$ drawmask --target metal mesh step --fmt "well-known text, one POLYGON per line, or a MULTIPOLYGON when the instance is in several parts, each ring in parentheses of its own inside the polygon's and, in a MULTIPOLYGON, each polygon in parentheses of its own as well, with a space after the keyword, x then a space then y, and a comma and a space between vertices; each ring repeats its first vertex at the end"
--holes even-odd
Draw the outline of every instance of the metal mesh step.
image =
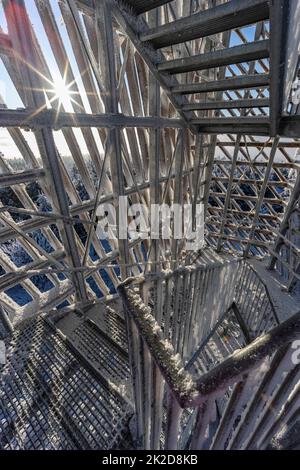
POLYGON ((132 413, 126 401, 108 385, 96 379, 79 359, 74 356, 61 337, 44 321, 44 320, 40 319, 28 322, 22 329, 16 331, 12 339, 7 341, 8 363, 0 368, 1 378, 0 403, 0 449, 105 449, 117 447, 128 432, 127 425, 132 413))

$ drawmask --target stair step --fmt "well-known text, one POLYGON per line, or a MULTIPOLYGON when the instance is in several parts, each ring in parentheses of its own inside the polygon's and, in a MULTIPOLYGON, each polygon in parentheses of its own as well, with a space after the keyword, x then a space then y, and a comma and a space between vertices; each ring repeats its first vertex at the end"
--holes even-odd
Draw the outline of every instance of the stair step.
POLYGON ((242 348, 247 344, 243 333, 232 309, 224 317, 219 320, 209 336, 199 348, 190 361, 187 366, 187 370, 193 369, 196 374, 204 373, 222 362, 231 354, 236 350, 242 348))
POLYGON ((240 27, 268 19, 269 15, 269 6, 267 0, 233 0, 222 5, 196 13, 188 17, 180 19, 150 30, 144 33, 140 37, 142 41, 150 41, 155 48, 160 48, 215 34, 228 30, 240 27))
MULTIPOLYGON (((67 450, 76 449, 105 450, 119 445, 128 432, 128 420, 132 414, 132 409, 124 396, 98 377, 80 356, 80 354, 75 354, 61 334, 41 318, 31 319, 14 332, 12 338, 7 343, 7 364, 0 368, 1 385, 0 390, 0 447, 13 450, 67 450)), ((107 358, 107 354, 102 359, 111 362, 114 358, 107 358)), ((101 356, 101 352, 97 345, 96 355, 101 356)))
POLYGON ((93 369, 97 371, 99 375, 105 379, 110 381, 118 386, 127 382, 130 372, 128 358, 127 354, 117 344, 104 334, 96 324, 91 320, 87 320, 80 324, 68 339, 68 344, 73 346, 83 359, 84 358, 93 369))
POLYGON ((211 118, 204 118, 192 119, 191 122, 193 124, 202 126, 211 125, 221 126, 226 125, 237 125, 241 124, 254 125, 262 125, 269 124, 269 117, 247 117, 239 116, 237 117, 225 117, 217 118, 219 117, 211 118))
MULTIPOLYGON (((220 134, 224 133, 231 134, 251 134, 259 136, 268 136, 269 134, 270 122, 269 117, 248 117, 238 116, 240 117, 204 118, 193 119, 190 121, 191 125, 198 126, 197 131, 202 133, 215 134, 220 134)), ((219 192, 217 196, 220 196, 219 192)))
POLYGON ((223 80, 198 83, 194 83, 181 85, 176 85, 178 86, 172 88, 172 94, 185 94, 204 93, 222 91, 244 89, 252 88, 265 87, 269 85, 270 80, 268 74, 259 74, 257 75, 252 75, 244 76, 233 78, 228 78, 223 80))
POLYGON ((225 109, 246 108, 269 107, 269 99, 246 99, 242 100, 234 100, 218 101, 202 102, 189 104, 182 107, 182 111, 203 110, 225 109))
POLYGON ((251 43, 240 45, 215 51, 185 58, 166 61, 158 64, 158 71, 173 74, 188 72, 190 71, 203 70, 234 64, 260 59, 267 58, 269 55, 269 40, 262 40, 251 43))
POLYGON ((136 14, 141 14, 168 3, 170 3, 170 0, 126 0, 126 3, 131 7, 132 7, 136 14))

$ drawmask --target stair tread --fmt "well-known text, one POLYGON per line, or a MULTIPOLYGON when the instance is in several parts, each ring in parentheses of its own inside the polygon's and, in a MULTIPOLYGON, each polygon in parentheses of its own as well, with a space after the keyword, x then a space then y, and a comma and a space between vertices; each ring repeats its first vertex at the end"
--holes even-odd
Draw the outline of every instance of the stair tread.
POLYGON ((241 76, 233 78, 228 78, 221 80, 186 84, 182 85, 178 85, 172 88, 172 92, 178 94, 206 93, 210 92, 231 90, 238 89, 253 88, 267 86, 269 85, 269 74, 257 74, 255 75, 249 75, 241 76))
POLYGON ((199 110, 222 109, 246 108, 269 107, 270 104, 269 99, 246 99, 242 100, 234 100, 214 101, 193 103, 183 106, 183 111, 199 110))
POLYGON ((172 0, 126 0, 127 4, 132 7, 136 14, 141 14, 168 3, 172 0))
POLYGON ((158 70, 161 72, 167 72, 171 74, 181 73, 198 70, 204 70, 242 62, 246 62, 269 57, 269 40, 261 40, 250 43, 231 47, 193 56, 166 61, 158 64, 158 70))
POLYGON ((188 17, 183 18, 149 30, 141 35, 141 41, 150 41, 155 48, 160 48, 215 34, 228 30, 265 20, 269 17, 269 8, 267 0, 233 0, 229 2, 206 10, 195 13, 188 17))
POLYGON ((97 380, 77 355, 72 354, 71 350, 57 331, 49 326, 47 322, 40 318, 30 320, 7 341, 7 364, 0 367, 2 385, 0 391, 0 420, 1 424, 0 449, 111 449, 127 431, 127 422, 132 413, 127 401, 102 381, 97 380))

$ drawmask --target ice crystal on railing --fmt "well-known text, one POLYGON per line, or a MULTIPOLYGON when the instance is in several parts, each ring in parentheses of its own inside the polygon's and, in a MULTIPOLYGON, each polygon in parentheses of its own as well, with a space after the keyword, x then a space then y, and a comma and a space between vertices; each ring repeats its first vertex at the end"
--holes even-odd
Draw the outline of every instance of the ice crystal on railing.
POLYGON ((131 313, 141 333, 142 338, 146 343, 157 365, 163 373, 165 379, 173 392, 181 398, 191 395, 195 390, 195 385, 192 376, 184 368, 180 354, 175 352, 172 344, 168 340, 163 338, 163 333, 160 326, 153 316, 149 307, 144 304, 141 297, 129 289, 127 292, 127 300, 129 303, 131 313))

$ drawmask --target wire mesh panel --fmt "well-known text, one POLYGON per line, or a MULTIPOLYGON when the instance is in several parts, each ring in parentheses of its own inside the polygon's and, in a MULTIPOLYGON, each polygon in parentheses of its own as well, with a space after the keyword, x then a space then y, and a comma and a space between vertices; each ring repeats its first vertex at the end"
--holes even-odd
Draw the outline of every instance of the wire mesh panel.
POLYGON ((126 437, 128 420, 132 413, 126 401, 103 380, 102 382, 96 379, 70 351, 62 339, 43 320, 31 321, 21 329, 16 331, 12 339, 7 342, 7 364, 1 367, 1 421, 1 448, 6 449, 103 449, 116 447, 126 437))

